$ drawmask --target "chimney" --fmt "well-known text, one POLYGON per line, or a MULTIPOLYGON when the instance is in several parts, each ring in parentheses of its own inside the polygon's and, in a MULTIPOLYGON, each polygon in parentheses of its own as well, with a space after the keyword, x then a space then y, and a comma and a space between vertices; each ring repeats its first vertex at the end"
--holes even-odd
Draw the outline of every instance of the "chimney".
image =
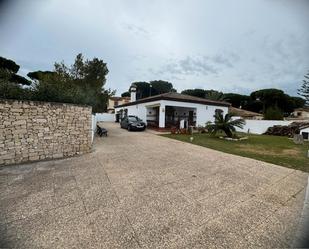
POLYGON ((132 102, 136 101, 136 88, 137 88, 135 84, 132 84, 130 88, 130 98, 131 96, 130 102, 132 102))

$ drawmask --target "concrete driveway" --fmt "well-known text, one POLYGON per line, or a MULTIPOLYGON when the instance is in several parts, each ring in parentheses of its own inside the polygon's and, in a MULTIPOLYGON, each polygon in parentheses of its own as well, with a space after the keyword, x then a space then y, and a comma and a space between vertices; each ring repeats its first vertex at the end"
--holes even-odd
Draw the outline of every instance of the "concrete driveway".
POLYGON ((257 248, 288 247, 292 242, 302 208, 308 174, 254 160, 231 155, 201 147, 165 138, 146 132, 129 132, 122 130, 115 124, 105 124, 110 133, 108 137, 96 138, 93 153, 69 159, 15 166, 1 167, 0 172, 0 196, 1 248, 257 248))

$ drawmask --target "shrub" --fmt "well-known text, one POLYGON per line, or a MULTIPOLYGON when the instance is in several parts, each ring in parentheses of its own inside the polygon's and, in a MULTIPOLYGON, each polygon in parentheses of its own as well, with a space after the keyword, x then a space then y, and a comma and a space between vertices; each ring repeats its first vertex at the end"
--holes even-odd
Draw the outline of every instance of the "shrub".
POLYGON ((267 108, 267 109, 264 114, 264 119, 267 120, 283 120, 283 112, 277 107, 271 107, 267 108))

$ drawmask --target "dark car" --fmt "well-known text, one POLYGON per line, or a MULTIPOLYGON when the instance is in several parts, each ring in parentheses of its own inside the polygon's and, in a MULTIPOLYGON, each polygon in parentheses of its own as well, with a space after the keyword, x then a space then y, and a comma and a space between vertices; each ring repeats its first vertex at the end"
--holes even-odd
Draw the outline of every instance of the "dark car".
POLYGON ((140 119, 136 116, 132 116, 130 115, 123 118, 120 123, 121 128, 127 129, 128 131, 137 130, 145 130, 146 126, 146 124, 140 119))

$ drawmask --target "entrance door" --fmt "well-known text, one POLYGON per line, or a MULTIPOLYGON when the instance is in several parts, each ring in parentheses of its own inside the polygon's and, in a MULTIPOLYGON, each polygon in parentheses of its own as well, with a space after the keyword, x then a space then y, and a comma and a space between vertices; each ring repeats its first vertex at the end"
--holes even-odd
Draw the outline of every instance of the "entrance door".
POLYGON ((194 112, 193 111, 189 111, 189 116, 188 121, 189 125, 193 125, 193 118, 194 112))

